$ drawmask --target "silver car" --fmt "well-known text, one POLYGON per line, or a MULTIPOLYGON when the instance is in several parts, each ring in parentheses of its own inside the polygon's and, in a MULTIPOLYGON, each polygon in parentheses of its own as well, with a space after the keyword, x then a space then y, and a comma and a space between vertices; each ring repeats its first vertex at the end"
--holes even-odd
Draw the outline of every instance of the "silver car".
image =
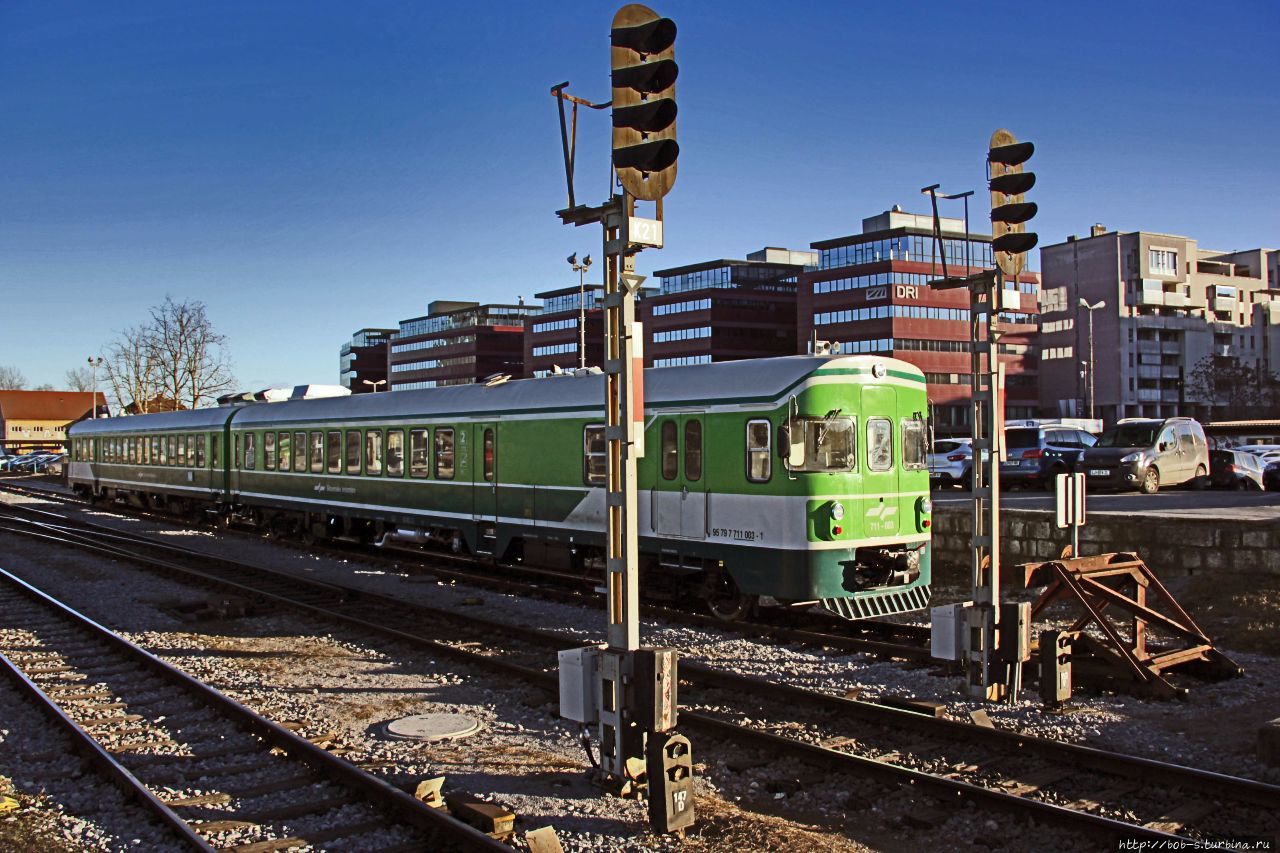
POLYGON ((935 441, 932 452, 927 456, 931 487, 945 487, 958 486, 962 488, 969 488, 972 481, 972 438, 955 438, 935 441))

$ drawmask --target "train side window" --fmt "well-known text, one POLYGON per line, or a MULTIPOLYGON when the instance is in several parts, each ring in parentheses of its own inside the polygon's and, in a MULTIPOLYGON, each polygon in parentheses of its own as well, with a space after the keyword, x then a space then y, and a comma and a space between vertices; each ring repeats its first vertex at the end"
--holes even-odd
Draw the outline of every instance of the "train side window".
POLYGON ((924 421, 918 419, 903 420, 901 424, 903 467, 910 470, 916 470, 925 469, 927 462, 927 449, 925 428, 924 421))
POLYGON ((702 424, 700 420, 692 419, 685 422, 684 437, 684 450, 685 454, 684 475, 686 480, 695 481, 701 479, 702 469, 702 424))
POLYGON ((195 467, 203 468, 205 464, 206 438, 205 434, 198 434, 195 439, 195 467))
POLYGON ((276 436, 274 432, 267 431, 263 436, 264 464, 264 469, 270 471, 274 471, 277 465, 276 448, 276 436))
POLYGON ((166 439, 168 450, 168 464, 173 465, 177 465, 177 436, 173 435, 168 435, 166 439))
POLYGON ((150 437, 144 436, 139 439, 140 443, 141 461, 143 465, 150 465, 150 437))
POLYGON ((381 476, 383 467, 383 435, 381 430, 371 430, 366 431, 366 474, 373 476, 381 476))
POLYGON ((586 425, 584 429, 584 483, 588 485, 602 485, 606 483, 607 467, 607 445, 604 425, 586 425))
POLYGON ((331 474, 342 474, 343 457, 343 438, 341 432, 336 430, 327 432, 327 442, 326 446, 327 454, 327 471, 331 474))
POLYGON ((399 429, 387 430, 386 461, 386 474, 390 477, 402 477, 404 472, 404 431, 399 429))
POLYGON ((151 457, 152 463, 157 465, 164 464, 163 452, 163 441, 162 437, 156 436, 152 436, 150 440, 151 444, 151 457))
POLYGON ((485 481, 492 482, 494 478, 496 459, 496 449, 494 431, 492 428, 485 428, 483 435, 483 476, 485 481))
POLYGON ((434 446, 436 477, 440 479, 453 479, 455 475, 454 452, 454 428, 435 428, 435 442, 434 446))
MULTIPOLYGON (((256 456, 255 452, 256 448, 255 434, 247 431, 244 435, 244 443, 243 466, 244 470, 255 470, 256 456)), ((180 460, 179 464, 182 464, 180 460)))
POLYGON ((869 470, 879 472, 892 470, 893 465, 893 445, 892 424, 888 419, 880 418, 870 418, 867 423, 867 458, 869 470))
POLYGON ((430 463, 429 458, 429 429, 415 429, 410 431, 410 477, 425 478, 429 476, 430 463))
POLYGON ((661 427, 661 467, 662 477, 667 480, 674 480, 678 472, 678 447, 677 443, 678 433, 675 421, 665 420, 661 427))
POLYGON ((348 430, 345 437, 346 447, 346 473, 358 476, 361 472, 361 454, 362 436, 359 430, 348 430))
POLYGON ((307 437, 307 433, 303 432, 295 432, 293 438, 293 470, 296 472, 306 472, 307 468, 307 454, 308 450, 307 437))
POLYGON ((219 464, 220 435, 215 434, 210 441, 210 468, 217 468, 219 464))
POLYGON ((188 452, 187 457, 187 467, 196 467, 196 437, 195 435, 187 437, 188 452))
POLYGON ((751 482, 768 482, 771 477, 771 423, 767 420, 749 420, 746 424, 747 479, 751 482))
POLYGON ((291 455, 291 436, 289 432, 280 432, 277 439, 278 457, 278 470, 282 472, 289 472, 292 466, 291 455))
POLYGON ((324 433, 320 431, 312 431, 310 434, 310 471, 313 473, 323 473, 324 469, 324 452, 325 448, 324 443, 324 433))

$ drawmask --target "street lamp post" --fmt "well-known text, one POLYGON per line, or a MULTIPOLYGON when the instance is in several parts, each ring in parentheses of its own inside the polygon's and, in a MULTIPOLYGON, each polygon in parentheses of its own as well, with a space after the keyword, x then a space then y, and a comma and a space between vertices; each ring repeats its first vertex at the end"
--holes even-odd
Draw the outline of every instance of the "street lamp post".
POLYGON ((386 383, 387 379, 373 380, 364 379, 366 380, 362 380, 363 384, 372 386, 372 392, 377 394, 378 387, 386 383))
POLYGON ((103 364, 104 360, 101 356, 96 357, 88 357, 87 361, 91 368, 92 384, 92 405, 93 411, 92 418, 96 420, 98 416, 97 393, 97 381, 96 377, 97 369, 103 364))
POLYGON ((579 335, 578 348, 580 369, 585 369, 586 365, 585 336, 585 273, 592 263, 590 255, 585 256, 582 262, 578 264, 576 252, 566 259, 573 270, 579 273, 580 282, 579 295, 579 310, 578 329, 579 335))
POLYGON ((1088 332, 1088 408, 1090 421, 1095 418, 1095 395, 1094 374, 1095 370, 1094 353, 1093 312, 1106 306, 1105 300, 1100 300, 1095 304, 1090 304, 1085 298, 1079 298, 1079 306, 1085 309, 1088 313, 1088 321, 1089 325, 1088 332))

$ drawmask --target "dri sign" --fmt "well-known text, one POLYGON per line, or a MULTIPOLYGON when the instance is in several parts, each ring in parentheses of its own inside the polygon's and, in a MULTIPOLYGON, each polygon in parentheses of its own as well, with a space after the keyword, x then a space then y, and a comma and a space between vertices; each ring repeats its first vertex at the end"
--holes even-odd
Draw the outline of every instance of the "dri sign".
POLYGON ((895 286, 895 296, 900 299, 919 300, 919 286, 903 285, 900 284, 895 286))

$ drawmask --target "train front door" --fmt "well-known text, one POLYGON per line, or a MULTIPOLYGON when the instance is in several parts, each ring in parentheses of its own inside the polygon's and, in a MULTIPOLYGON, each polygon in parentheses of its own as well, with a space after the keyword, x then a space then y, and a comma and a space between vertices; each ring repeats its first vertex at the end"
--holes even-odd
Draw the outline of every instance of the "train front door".
POLYGON ((899 512, 899 492, 900 488, 898 459, 901 451, 897 446, 898 428, 894 418, 897 411, 896 391, 893 387, 868 385, 862 388, 862 411, 884 413, 885 416, 869 415, 863 425, 863 477, 864 497, 862 519, 864 535, 871 538, 897 535, 903 522, 899 512))
POLYGON ((704 470, 704 416, 701 412, 662 417, 658 423, 659 446, 659 474, 651 495, 653 527, 656 535, 704 540, 707 533, 707 490, 704 470))
POLYGON ((482 423, 474 425, 471 449, 475 460, 473 472, 473 518, 480 524, 491 523, 496 525, 498 498, 498 461, 497 428, 495 423, 482 423))

